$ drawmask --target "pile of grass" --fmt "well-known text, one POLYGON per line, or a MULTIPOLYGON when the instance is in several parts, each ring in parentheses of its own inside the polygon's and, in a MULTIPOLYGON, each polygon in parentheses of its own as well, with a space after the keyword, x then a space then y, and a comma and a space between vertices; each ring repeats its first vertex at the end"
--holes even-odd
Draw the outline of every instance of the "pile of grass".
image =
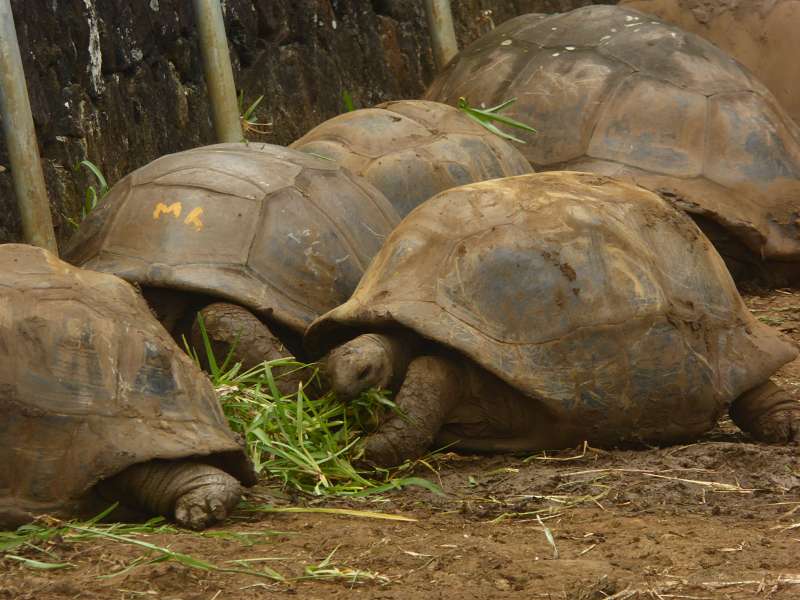
POLYGON ((340 495, 355 496, 378 493, 414 484, 438 492, 437 487, 428 480, 407 476, 417 465, 409 462, 391 470, 375 468, 363 463, 364 437, 377 427, 382 412, 398 410, 385 391, 370 390, 352 401, 345 403, 338 401, 332 392, 313 394, 307 390, 319 390, 317 365, 297 363, 288 358, 264 363, 244 372, 237 363, 230 367, 210 361, 211 376, 231 428, 245 439, 247 451, 259 475, 278 481, 285 487, 315 495, 340 495), (290 394, 280 394, 273 372, 285 373, 300 370, 307 374, 306 383, 290 394))
MULTIPOLYGON (((419 461, 409 462, 392 469, 376 468, 363 463, 365 435, 377 428, 382 413, 398 410, 386 391, 370 390, 351 401, 342 402, 320 384, 318 365, 300 363, 290 358, 268 361, 246 371, 232 361, 232 352, 221 362, 215 357, 203 323, 199 322, 204 345, 205 362, 231 428, 244 438, 247 452, 258 474, 280 482, 283 486, 314 495, 364 496, 415 484, 441 494, 438 487, 426 479, 408 476, 419 461), (298 373, 303 372, 303 383, 292 393, 284 394, 279 390, 274 373, 278 372, 285 376, 298 373)), ((197 352, 188 349, 197 361, 197 352)))

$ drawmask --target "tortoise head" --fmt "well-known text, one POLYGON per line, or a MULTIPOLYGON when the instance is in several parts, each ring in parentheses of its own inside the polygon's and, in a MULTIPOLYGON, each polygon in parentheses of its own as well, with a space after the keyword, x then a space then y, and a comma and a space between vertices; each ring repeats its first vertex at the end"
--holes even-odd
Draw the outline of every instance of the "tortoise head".
POLYGON ((332 350, 323 360, 323 370, 333 390, 341 400, 351 399, 372 387, 387 388, 393 379, 393 366, 392 345, 384 342, 381 335, 371 334, 364 334, 332 350))

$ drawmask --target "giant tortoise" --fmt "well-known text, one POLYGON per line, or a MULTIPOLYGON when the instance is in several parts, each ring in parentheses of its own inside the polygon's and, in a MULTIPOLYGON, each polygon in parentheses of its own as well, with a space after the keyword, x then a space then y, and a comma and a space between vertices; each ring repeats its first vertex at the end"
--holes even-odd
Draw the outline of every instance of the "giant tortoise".
POLYGON ((736 423, 760 440, 783 441, 800 439, 800 404, 768 379, 774 371, 797 355, 796 347, 750 315, 719 255, 692 220, 650 191, 592 173, 551 172, 467 185, 438 194, 407 216, 393 232, 348 301, 315 321, 306 333, 306 343, 315 356, 328 355, 323 362, 334 391, 346 399, 371 386, 399 388, 395 399, 402 413, 391 417, 367 440, 366 457, 383 466, 418 456, 433 442, 469 451, 528 451, 569 447, 584 440, 599 446, 636 443, 663 444, 690 439, 712 428, 727 407, 736 423))
MULTIPOLYGON (((328 160, 266 143, 212 145, 161 157, 121 180, 81 225, 65 252, 66 259, 85 268, 112 273, 139 285, 166 327, 178 335, 191 330, 198 309, 218 355, 236 346, 237 358, 247 367, 288 354, 284 345, 297 355, 299 335, 315 317, 348 299, 370 260, 399 219, 388 200, 369 183, 328 160)), ((197 325, 191 335, 195 346, 202 348, 197 325)))
POLYGON ((759 275, 780 281, 800 277, 800 130, 769 91, 739 64, 706 40, 627 8, 595 5, 552 16, 530 14, 511 19, 461 52, 435 81, 425 97, 454 104, 463 95, 473 104, 490 104, 517 97, 507 115, 536 125, 538 134, 519 133, 529 143, 519 148, 537 170, 574 169, 625 178, 656 192, 693 215, 724 256, 736 280, 759 275))
POLYGON ((709 40, 743 64, 769 88, 796 123, 800 123, 800 63, 796 60, 800 51, 800 4, 795 0, 728 0, 724 2, 703 0, 623 0, 618 5, 644 12, 709 40))
POLYGON ((44 250, 25 245, 0 245, 0 463, 0 528, 14 527, 44 513, 70 517, 96 511, 116 500, 132 512, 170 516, 183 525, 198 529, 224 518, 241 496, 241 485, 256 483, 252 467, 222 414, 215 392, 207 377, 182 353, 133 287, 115 276, 77 269, 44 250))
POLYGON ((353 172, 366 178, 390 200, 400 215, 404 216, 414 208, 437 193, 456 186, 490 179, 531 173, 532 169, 523 155, 510 144, 473 121, 459 110, 446 104, 417 100, 402 100, 381 104, 375 107, 344 113, 326 121, 295 142, 290 147, 332 158, 353 172))

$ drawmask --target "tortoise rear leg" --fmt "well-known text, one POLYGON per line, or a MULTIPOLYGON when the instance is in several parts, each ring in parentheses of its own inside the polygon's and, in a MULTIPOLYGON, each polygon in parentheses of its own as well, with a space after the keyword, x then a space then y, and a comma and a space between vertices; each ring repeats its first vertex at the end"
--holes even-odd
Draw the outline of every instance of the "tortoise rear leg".
POLYGON ((216 522, 224 520, 237 504, 242 494, 242 487, 236 479, 221 469, 202 463, 190 461, 166 461, 155 460, 144 463, 136 464, 101 483, 103 496, 116 500, 149 513, 173 517, 178 524, 191 529, 202 529, 216 522))
POLYGON ((462 371, 457 362, 441 357, 423 356, 415 359, 409 364, 404 381, 396 397, 395 401, 402 414, 392 414, 380 427, 378 431, 366 438, 365 459, 380 466, 395 466, 406 460, 420 457, 429 448, 447 416, 459 400, 459 384, 463 378, 462 371))
MULTIPOLYGON (((233 362, 240 362, 245 370, 255 367, 265 361, 291 357, 291 354, 265 324, 247 309, 234 304, 218 302, 208 305, 198 312, 198 317, 202 319, 215 358, 221 361, 232 353, 233 362)), ((279 391, 284 394, 289 394, 297 391, 299 383, 310 376, 306 371, 287 367, 273 369, 279 391)), ((204 368, 208 368, 201 330, 197 318, 191 329, 190 342, 201 358, 204 368)))
POLYGON ((735 400, 730 407, 730 415, 736 425, 759 441, 774 443, 795 443, 800 442, 800 403, 796 400, 785 390, 770 380, 763 384, 747 392, 735 400))

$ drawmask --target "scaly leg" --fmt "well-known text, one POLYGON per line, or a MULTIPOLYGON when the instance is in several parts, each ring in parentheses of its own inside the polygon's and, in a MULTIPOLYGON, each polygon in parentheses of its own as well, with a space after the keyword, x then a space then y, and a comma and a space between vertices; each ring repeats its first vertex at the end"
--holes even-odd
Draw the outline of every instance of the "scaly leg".
POLYGON ((430 446, 448 414, 459 400, 459 383, 462 378, 462 368, 453 360, 435 356, 423 356, 415 359, 409 364, 404 381, 395 399, 396 403, 402 414, 393 413, 380 427, 378 431, 366 438, 365 459, 380 466, 395 466, 406 460, 421 457, 430 446))
MULTIPOLYGON (((201 317, 215 357, 220 362, 233 352, 232 359, 236 362, 241 362, 244 371, 267 361, 284 358, 291 356, 282 343, 265 324, 248 310, 238 305, 221 302, 210 304, 197 313, 201 317)), ((290 394, 296 392, 299 384, 311 376, 307 371, 287 367, 273 369, 277 385, 282 394, 290 394)), ((206 354, 199 325, 196 320, 190 335, 190 343, 196 350, 206 368, 206 354)))
POLYGON ((242 487, 236 479, 221 469, 202 463, 190 461, 166 461, 155 460, 134 465, 101 483, 103 496, 115 499, 151 514, 173 517, 178 524, 191 529, 202 529, 216 522, 224 520, 237 504, 242 494, 242 487))
POLYGON ((730 415, 735 424, 758 440, 771 443, 795 443, 800 442, 800 403, 785 390, 770 380, 742 395, 733 402, 730 408, 730 415))

